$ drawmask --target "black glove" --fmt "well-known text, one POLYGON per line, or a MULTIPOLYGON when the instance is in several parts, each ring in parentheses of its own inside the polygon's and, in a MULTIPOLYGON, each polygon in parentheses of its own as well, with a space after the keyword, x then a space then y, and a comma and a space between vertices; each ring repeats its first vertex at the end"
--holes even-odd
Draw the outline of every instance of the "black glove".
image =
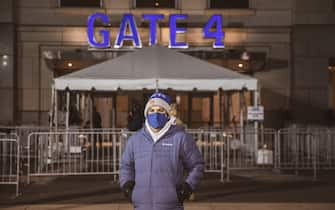
POLYGON ((183 203, 185 199, 189 199, 189 198, 191 195, 193 191, 192 190, 191 186, 186 182, 184 182, 184 183, 178 186, 177 185, 176 191, 177 189, 177 196, 180 203, 183 203))
POLYGON ((134 186, 135 186, 135 182, 133 181, 128 181, 123 185, 122 190, 123 192, 125 197, 128 198, 129 201, 132 202, 131 197, 132 199, 132 194, 134 186))

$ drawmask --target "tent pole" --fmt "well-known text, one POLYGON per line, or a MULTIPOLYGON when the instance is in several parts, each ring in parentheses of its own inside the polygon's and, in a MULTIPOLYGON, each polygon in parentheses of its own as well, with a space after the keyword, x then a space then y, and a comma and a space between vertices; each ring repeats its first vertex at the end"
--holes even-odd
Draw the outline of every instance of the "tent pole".
POLYGON ((55 90, 55 94, 54 95, 55 99, 54 108, 54 117, 55 119, 54 118, 55 125, 55 129, 57 133, 58 127, 58 92, 59 91, 55 90))
POLYGON ((78 112, 80 112, 80 94, 78 93, 76 93, 76 107, 78 112))
POLYGON ((223 115, 224 119, 224 128, 226 128, 229 124, 229 106, 228 108, 229 104, 229 93, 226 91, 224 91, 224 116, 223 115))
MULTIPOLYGON (((258 121, 255 120, 254 123, 254 148, 255 156, 255 160, 257 160, 258 156, 258 130, 259 124, 258 126, 258 121)), ((258 90, 255 90, 254 93, 254 101, 253 99, 254 103, 253 106, 256 107, 258 106, 258 90)))
MULTIPOLYGON (((258 103, 261 107, 262 102, 261 99, 261 84, 258 84, 258 103)), ((260 125, 263 130, 264 127, 264 120, 260 122, 260 125)))
POLYGON ((70 101, 70 92, 68 88, 66 90, 66 123, 65 121, 66 127, 65 144, 64 143, 65 147, 65 151, 68 152, 69 152, 69 136, 67 132, 68 132, 69 128, 69 123, 70 101))
POLYGON ((193 99, 192 95, 194 95, 190 92, 189 94, 188 92, 188 125, 189 129, 191 127, 192 119, 192 108, 193 110, 192 101, 192 97, 193 99))
POLYGON ((244 127, 244 107, 245 109, 244 102, 244 92, 242 89, 240 92, 240 104, 239 102, 240 108, 240 142, 243 143, 244 143, 244 133, 243 135, 244 127))
POLYGON ((223 113, 222 104, 223 106, 222 101, 222 89, 220 88, 218 93, 219 95, 219 112, 220 116, 219 114, 220 124, 220 128, 223 128, 223 113))
POLYGON ((214 127, 214 96, 212 93, 210 96, 210 126, 213 127, 214 127))
POLYGON ((66 130, 70 129, 69 128, 69 115, 70 113, 69 114, 70 109, 69 111, 70 107, 70 92, 68 89, 66 92, 66 130))
POLYGON ((55 99, 54 96, 55 89, 54 85, 52 85, 51 90, 51 104, 49 114, 49 129, 51 130, 53 124, 54 108, 55 99))
POLYGON ((90 122, 89 107, 89 97, 86 92, 84 95, 83 93, 83 99, 84 103, 83 110, 84 122, 85 120, 84 124, 85 128, 89 128, 87 126, 89 125, 86 123, 90 122))
POLYGON ((90 101, 89 106, 90 104, 89 108, 90 110, 89 109, 90 116, 89 114, 90 118, 90 129, 93 129, 93 108, 94 104, 92 92, 91 94, 90 92, 89 103, 90 101))
POLYGON ((116 114, 116 103, 117 95, 115 94, 113 94, 112 99, 112 128, 116 128, 116 119, 117 121, 116 114))

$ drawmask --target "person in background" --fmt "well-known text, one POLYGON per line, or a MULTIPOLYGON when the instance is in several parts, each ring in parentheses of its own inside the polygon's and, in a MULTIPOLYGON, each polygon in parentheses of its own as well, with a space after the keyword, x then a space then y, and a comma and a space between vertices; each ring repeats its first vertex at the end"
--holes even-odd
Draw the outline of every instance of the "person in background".
POLYGON ((69 125, 72 126, 77 126, 74 128, 79 128, 82 122, 82 120, 80 114, 75 105, 71 105, 69 109, 69 125))
POLYGON ((175 123, 177 126, 181 126, 185 128, 187 128, 187 125, 183 123, 183 122, 178 116, 177 104, 176 103, 172 103, 170 107, 171 107, 170 114, 171 116, 175 118, 175 123))
POLYGON ((102 122, 100 113, 98 112, 95 106, 93 106, 93 128, 97 129, 101 129, 102 127, 102 122))
MULTIPOLYGON (((100 157, 101 155, 98 150, 102 148, 102 136, 99 134, 94 134, 93 137, 93 151, 90 152, 94 154, 91 154, 91 158, 92 157, 95 159, 99 159, 99 155, 100 157), (98 142, 98 146, 97 144, 98 142)), ((96 106, 93 106, 93 110, 92 123, 94 130, 95 128, 95 132, 96 132, 102 128, 102 122, 100 113, 97 111, 96 106)))
POLYGON ((133 204, 135 210, 184 210, 183 203, 197 188, 204 172, 204 161, 195 142, 190 134, 186 133, 184 129, 175 125, 175 119, 170 115, 171 107, 170 97, 160 92, 156 92, 149 98, 144 111, 144 115, 146 118, 143 128, 130 137, 128 141, 122 157, 120 168, 120 186, 125 195, 133 204), (188 173, 184 179, 184 173, 185 169, 188 173))
POLYGON ((143 111, 141 109, 139 104, 138 103, 134 103, 136 104, 133 104, 132 108, 128 115, 128 130, 132 131, 136 131, 142 128, 143 124, 143 111))

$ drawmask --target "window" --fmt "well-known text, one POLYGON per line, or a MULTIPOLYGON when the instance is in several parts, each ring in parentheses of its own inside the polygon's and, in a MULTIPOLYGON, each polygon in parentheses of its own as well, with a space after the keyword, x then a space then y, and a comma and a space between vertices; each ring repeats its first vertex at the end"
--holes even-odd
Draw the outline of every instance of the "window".
POLYGON ((210 0, 209 4, 210 2, 209 8, 229 9, 245 9, 249 8, 249 0, 210 0))
POLYGON ((135 7, 138 8, 175 8, 175 0, 135 0, 135 7))
POLYGON ((103 0, 59 0, 60 6, 61 7, 101 7, 101 1, 103 0))

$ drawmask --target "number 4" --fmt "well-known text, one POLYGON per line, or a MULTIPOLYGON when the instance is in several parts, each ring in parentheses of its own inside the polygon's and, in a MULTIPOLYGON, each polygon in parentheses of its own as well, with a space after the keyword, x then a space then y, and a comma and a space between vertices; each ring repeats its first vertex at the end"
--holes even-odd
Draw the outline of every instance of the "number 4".
POLYGON ((205 38, 215 38, 215 42, 213 44, 213 48, 224 48, 223 37, 224 39, 224 33, 222 30, 222 16, 220 15, 213 15, 203 29, 204 37, 205 38), (213 31, 211 29, 215 24, 216 25, 216 29, 217 30, 213 31))

